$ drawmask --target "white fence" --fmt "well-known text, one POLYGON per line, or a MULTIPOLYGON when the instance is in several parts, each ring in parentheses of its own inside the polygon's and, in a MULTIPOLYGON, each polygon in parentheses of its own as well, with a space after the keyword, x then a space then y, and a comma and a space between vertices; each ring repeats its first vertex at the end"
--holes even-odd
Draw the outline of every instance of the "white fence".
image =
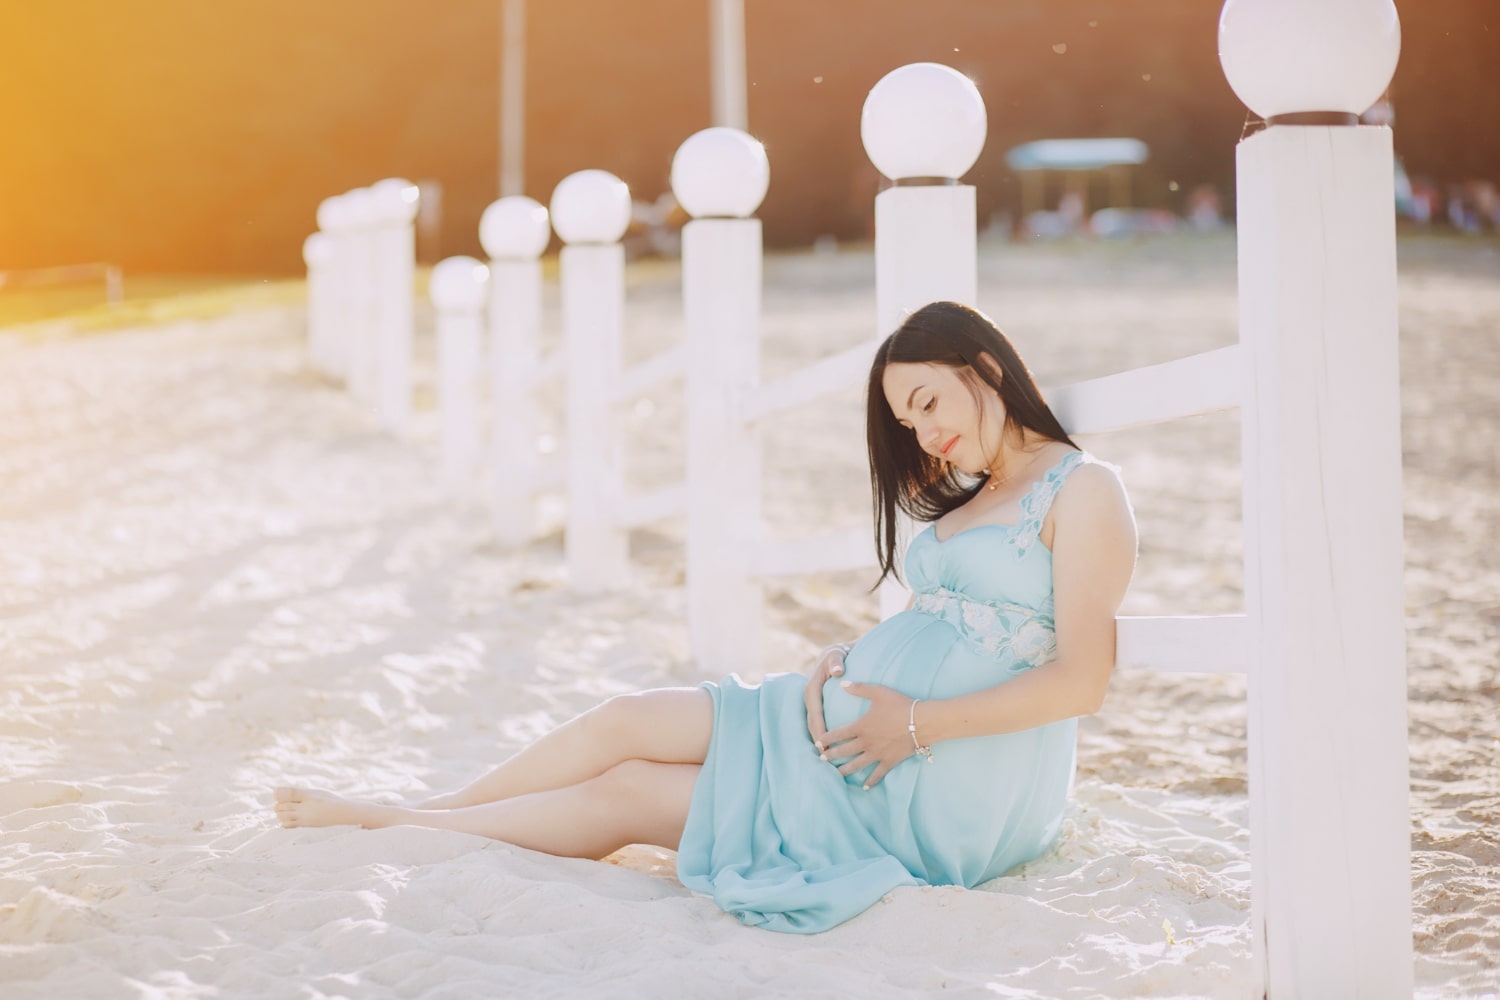
POLYGON ((316 211, 319 230, 305 240, 303 253, 308 272, 308 348, 310 364, 321 373, 347 385, 360 404, 375 413, 387 429, 400 434, 408 428, 411 414, 411 373, 415 255, 414 223, 418 207, 419 188, 406 181, 392 178, 324 200, 316 211))
MULTIPOLYGON (((1389 0, 1228 0, 1221 21, 1221 56, 1234 89, 1270 126, 1239 145, 1240 345, 1052 390, 1047 396, 1070 434, 1098 433, 1238 406, 1243 430, 1246 615, 1118 619, 1117 662, 1164 671, 1249 673, 1255 994, 1409 996, 1412 990, 1394 241, 1390 131, 1344 123, 1380 95, 1393 71, 1400 32, 1389 0)), ((689 139, 674 162, 673 189, 694 218, 683 234, 686 344, 624 372, 619 365, 626 190, 614 177, 590 170, 566 179, 552 198, 553 223, 567 244, 562 261, 564 348, 548 360, 535 353, 545 209, 527 199, 502 199, 485 240, 497 276, 490 301, 496 510, 509 540, 527 537, 530 497, 549 484, 526 425, 506 408, 557 377, 567 391, 567 558, 573 585, 586 590, 623 583, 628 529, 655 519, 686 514, 689 605, 694 650, 704 664, 758 661, 761 578, 873 565, 867 531, 770 544, 760 535, 758 426, 769 417, 865 379, 876 339, 768 384, 759 382, 760 225, 751 216, 765 191, 764 151, 744 134, 718 128, 689 139), (612 407, 670 379, 685 378, 688 403, 687 483, 648 496, 623 495, 612 407)), ((924 63, 894 71, 871 91, 861 123, 867 151, 894 186, 877 197, 875 335, 894 329, 903 313, 934 299, 975 300, 974 189, 957 183, 984 145, 984 107, 972 83, 948 68, 924 63)), ((482 280, 477 261, 461 265, 476 288, 482 280)), ((454 293, 472 313, 477 297, 454 293)))

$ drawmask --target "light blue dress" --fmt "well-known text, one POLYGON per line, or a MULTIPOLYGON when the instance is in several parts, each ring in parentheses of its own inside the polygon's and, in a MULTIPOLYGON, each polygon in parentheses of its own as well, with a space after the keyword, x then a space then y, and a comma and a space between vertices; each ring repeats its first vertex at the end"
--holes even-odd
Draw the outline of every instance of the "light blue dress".
MULTIPOLYGON (((711 745, 694 790, 677 860, 679 878, 691 889, 713 895, 719 906, 749 925, 790 933, 818 933, 854 917, 895 887, 925 884, 975 886, 1045 852, 1057 837, 1074 770, 1076 719, 1011 734, 946 741, 936 746, 932 764, 913 754, 867 792, 861 787, 869 769, 845 778, 833 762, 820 760, 807 729, 803 674, 776 674, 750 686, 733 676, 703 685, 713 697, 715 716, 711 745)), ((1054 496, 1071 472, 1091 458, 1075 450, 1047 472, 1023 498, 1017 524, 977 526, 940 542, 932 525, 915 537, 905 556, 905 578, 915 594, 915 606, 880 623, 856 643, 846 659, 846 679, 888 686, 915 698, 942 699, 992 687, 1050 660, 1055 654, 1051 553, 1037 537, 1054 496)), ((825 724, 831 730, 856 719, 870 704, 830 682, 824 689, 825 724)))

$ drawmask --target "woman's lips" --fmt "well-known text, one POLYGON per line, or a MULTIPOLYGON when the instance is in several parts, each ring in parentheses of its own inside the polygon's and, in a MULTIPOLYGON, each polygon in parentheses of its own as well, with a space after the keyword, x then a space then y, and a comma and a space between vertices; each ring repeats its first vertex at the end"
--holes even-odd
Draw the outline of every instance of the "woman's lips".
POLYGON ((945 457, 958 440, 958 436, 957 435, 946 443, 941 450, 941 452, 945 457))

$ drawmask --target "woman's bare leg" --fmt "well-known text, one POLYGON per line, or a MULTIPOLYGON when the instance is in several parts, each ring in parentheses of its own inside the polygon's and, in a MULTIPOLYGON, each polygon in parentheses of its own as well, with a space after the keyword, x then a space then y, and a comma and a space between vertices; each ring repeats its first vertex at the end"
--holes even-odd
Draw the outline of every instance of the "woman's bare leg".
POLYGON ((571 786, 596 777, 624 761, 636 759, 675 764, 701 764, 706 756, 712 731, 713 713, 711 696, 701 688, 665 688, 614 697, 552 731, 459 791, 424 801, 415 808, 453 810, 571 786))
POLYGON ((560 856, 600 859, 630 843, 652 844, 675 849, 680 841, 700 766, 633 759, 618 764, 585 781, 562 788, 519 795, 480 805, 443 810, 417 809, 354 802, 318 792, 287 788, 276 789, 276 814, 284 828, 350 824, 372 828, 407 825, 471 833, 560 856))

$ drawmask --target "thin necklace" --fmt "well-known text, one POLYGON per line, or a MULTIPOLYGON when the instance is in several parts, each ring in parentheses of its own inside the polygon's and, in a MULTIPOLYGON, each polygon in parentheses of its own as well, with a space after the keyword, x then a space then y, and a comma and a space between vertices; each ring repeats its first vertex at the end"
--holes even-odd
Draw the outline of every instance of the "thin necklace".
POLYGON ((1012 478, 1015 472, 1028 467, 1035 458, 1034 454, 1027 458, 1026 463, 1017 469, 998 477, 988 469, 984 470, 989 477, 985 487, 986 491, 993 492, 997 490, 1012 478))

